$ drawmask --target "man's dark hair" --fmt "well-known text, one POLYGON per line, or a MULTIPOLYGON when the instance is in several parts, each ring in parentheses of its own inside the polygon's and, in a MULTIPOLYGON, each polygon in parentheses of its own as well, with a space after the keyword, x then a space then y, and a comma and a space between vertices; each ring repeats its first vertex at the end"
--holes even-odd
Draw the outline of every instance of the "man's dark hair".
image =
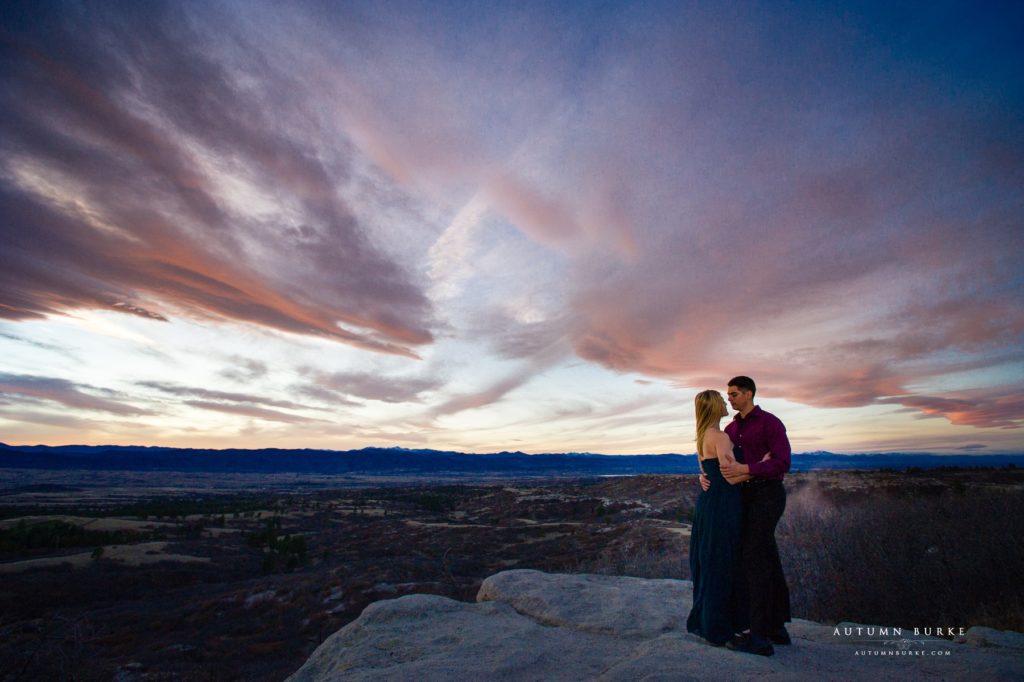
POLYGON ((752 395, 752 399, 756 394, 756 386, 754 380, 746 376, 738 376, 733 378, 728 382, 727 386, 734 386, 742 390, 749 390, 752 395))

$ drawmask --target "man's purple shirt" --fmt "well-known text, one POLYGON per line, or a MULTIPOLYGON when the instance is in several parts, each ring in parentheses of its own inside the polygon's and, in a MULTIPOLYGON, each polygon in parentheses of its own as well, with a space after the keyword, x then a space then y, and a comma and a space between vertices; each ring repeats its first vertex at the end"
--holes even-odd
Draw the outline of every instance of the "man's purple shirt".
POLYGON ((748 465, 750 475, 760 478, 778 480, 783 480, 785 473, 789 471, 791 463, 791 448, 783 423, 772 414, 762 410, 759 406, 755 406, 744 419, 738 412, 724 430, 734 444, 742 448, 744 462, 748 465), (760 461, 768 451, 772 455, 770 460, 760 461))

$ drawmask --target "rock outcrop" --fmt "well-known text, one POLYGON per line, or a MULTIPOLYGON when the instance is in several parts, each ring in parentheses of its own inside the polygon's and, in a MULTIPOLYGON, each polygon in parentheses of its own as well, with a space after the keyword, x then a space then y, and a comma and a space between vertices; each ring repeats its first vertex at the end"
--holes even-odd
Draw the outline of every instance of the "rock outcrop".
POLYGON ((941 680, 987 680, 1024 679, 1024 634, 972 627, 959 641, 913 634, 906 629, 899 635, 852 623, 830 626, 796 618, 788 627, 794 644, 776 647, 775 655, 767 659, 712 646, 686 631, 685 620, 692 602, 691 582, 577 574, 550 574, 532 570, 509 570, 489 577, 481 586, 474 604, 418 593, 370 604, 357 619, 327 639, 289 680, 293 682, 348 680, 623 680, 675 681, 764 677, 776 680, 832 679, 880 681, 925 678, 941 680))

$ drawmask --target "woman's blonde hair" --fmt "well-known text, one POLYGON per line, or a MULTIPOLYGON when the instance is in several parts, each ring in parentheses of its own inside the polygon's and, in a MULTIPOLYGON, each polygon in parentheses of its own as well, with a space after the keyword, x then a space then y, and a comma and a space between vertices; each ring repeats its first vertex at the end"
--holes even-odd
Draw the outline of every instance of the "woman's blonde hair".
POLYGON ((696 428, 696 438, 698 458, 702 457, 705 432, 708 428, 719 422, 723 415, 725 401, 717 390, 709 389, 697 394, 695 398, 696 428))

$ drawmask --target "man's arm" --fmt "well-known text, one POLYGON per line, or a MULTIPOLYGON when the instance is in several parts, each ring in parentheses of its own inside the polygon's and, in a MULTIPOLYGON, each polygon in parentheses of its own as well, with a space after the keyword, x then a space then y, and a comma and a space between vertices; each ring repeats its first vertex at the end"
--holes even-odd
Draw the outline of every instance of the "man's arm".
POLYGON ((763 477, 777 477, 789 471, 791 464, 791 447, 787 436, 785 427, 781 421, 773 416, 765 426, 765 435, 772 455, 771 459, 749 463, 749 473, 754 476, 763 477))
POLYGON ((725 473, 731 470, 732 465, 738 464, 732 451, 732 444, 731 440, 728 436, 723 434, 718 440, 716 444, 716 451, 720 464, 720 469, 723 473, 724 477, 732 486, 753 478, 748 474, 743 474, 725 473))
POLYGON ((699 470, 700 468, 699 482, 703 490, 706 491, 710 488, 710 481, 703 469, 702 461, 699 453, 697 453, 699 470))
MULTIPOLYGON (((721 470, 727 481, 731 481, 742 482, 755 477, 750 474, 750 467, 746 464, 733 461, 726 461, 721 463, 721 470)), ((772 453, 768 451, 761 460, 763 462, 772 458, 772 453)))

